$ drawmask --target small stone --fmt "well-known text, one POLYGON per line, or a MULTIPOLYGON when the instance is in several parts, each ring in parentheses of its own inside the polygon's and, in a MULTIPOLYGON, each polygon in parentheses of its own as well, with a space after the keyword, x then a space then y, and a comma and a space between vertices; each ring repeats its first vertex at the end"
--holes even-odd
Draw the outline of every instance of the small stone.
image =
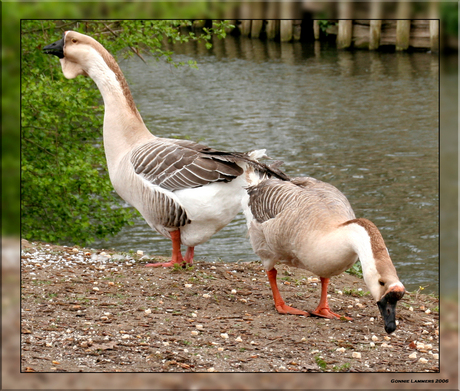
POLYGON ((145 312, 145 314, 151 314, 152 310, 151 312, 151 309, 147 309, 143 312, 145 312))
POLYGON ((200 330, 203 330, 204 328, 205 327, 201 324, 197 324, 195 327, 200 330))
POLYGON ((219 351, 221 352, 225 350, 224 349, 223 347, 219 347, 218 350, 219 351))
POLYGON ((439 354, 435 353, 433 354, 432 355, 433 359, 438 360, 439 358, 439 354))
POLYGON ((382 342, 381 347, 386 347, 384 348, 390 347, 392 346, 386 343, 383 343, 382 342))
POLYGON ((430 308, 429 310, 428 308, 425 312, 426 314, 430 314, 431 312, 430 308))
POLYGON ((301 342, 305 342, 306 340, 306 338, 304 337, 302 337, 301 342))
POLYGON ((347 350, 346 349, 342 347, 341 348, 337 348, 336 351, 343 353, 347 350))
POLYGON ((343 292, 340 290, 337 291, 337 292, 339 295, 343 295, 343 292))
POLYGON ((433 348, 432 344, 425 344, 424 348, 425 346, 425 350, 426 348, 428 350, 433 348))
POLYGON ((247 299, 241 298, 240 297, 239 301, 245 303, 247 303, 247 299))
POLYGON ((424 364, 428 363, 428 360, 422 357, 422 358, 419 359, 419 362, 423 364, 424 364))
POLYGON ((414 352, 408 356, 410 357, 408 358, 412 359, 416 359, 417 358, 417 354, 418 353, 414 352))
POLYGON ((211 367, 206 370, 209 372, 215 372, 215 368, 213 367, 211 367))
POLYGON ((361 353, 359 352, 353 352, 352 355, 353 358, 361 359, 361 353))
POLYGON ((205 298, 209 298, 212 297, 208 294, 203 294, 203 297, 205 298))
POLYGON ((77 248, 73 248, 72 250, 74 253, 78 253, 79 251, 77 248))
POLYGON ((60 362, 56 361, 54 361, 53 359, 52 364, 56 365, 60 365, 60 362))
POLYGON ((227 333, 221 333, 220 336, 224 339, 228 339, 229 337, 227 333))
POLYGON ((195 336, 199 335, 199 331, 194 330, 190 332, 192 333, 191 334, 195 336))
POLYGON ((115 285, 115 283, 111 281, 107 283, 108 285, 113 286, 115 285))
POLYGON ((66 332, 66 333, 70 333, 69 334, 73 331, 71 329, 67 329, 66 332))
POLYGON ((191 312, 191 316, 195 318, 197 317, 197 314, 193 312, 192 314, 191 312))
POLYGON ((91 252, 85 252, 84 255, 87 256, 91 256, 91 252))
POLYGON ((211 266, 210 269, 212 270, 216 270, 216 267, 215 266, 211 266))
POLYGON ((414 311, 413 307, 411 307, 413 306, 409 307, 409 311, 414 311))
POLYGON ((319 353, 319 350, 315 350, 311 351, 311 354, 314 354, 319 353))
POLYGON ((103 321, 107 321, 108 319, 108 317, 106 316, 102 316, 101 319, 103 321))
POLYGON ((422 334, 428 334, 430 333, 426 330, 424 330, 423 329, 422 334))
POLYGON ((169 346, 169 342, 168 341, 164 341, 163 344, 165 346, 169 346))
POLYGON ((374 334, 371 338, 373 342, 374 341, 375 342, 379 340, 378 337, 377 338, 374 334))
POLYGON ((235 340, 237 342, 242 342, 243 341, 241 337, 242 336, 238 336, 235 340))
POLYGON ((232 294, 236 294, 238 292, 234 289, 232 289, 231 292, 232 294))
POLYGON ((130 337, 128 334, 124 334, 124 336, 123 334, 121 338, 124 339, 129 339, 130 337))
POLYGON ((375 319, 373 318, 375 317, 371 317, 370 320, 370 322, 374 322, 375 319))
POLYGON ((190 288, 194 285, 190 284, 185 284, 185 286, 184 284, 185 288, 190 288))
POLYGON ((375 347, 375 343, 374 342, 370 342, 370 347, 375 347))
POLYGON ((142 250, 137 250, 137 255, 142 256, 144 254, 142 250))
POLYGON ((388 336, 384 336, 384 338, 383 336, 384 340, 389 341, 392 339, 388 336))

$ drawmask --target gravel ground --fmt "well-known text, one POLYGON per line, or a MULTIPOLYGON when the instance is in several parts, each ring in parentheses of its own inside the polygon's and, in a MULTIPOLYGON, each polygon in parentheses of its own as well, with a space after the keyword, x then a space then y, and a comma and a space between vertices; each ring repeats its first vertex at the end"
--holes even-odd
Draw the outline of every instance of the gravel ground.
MULTIPOLYGON (((119 253, 102 249, 96 250, 23 241, 21 253, 21 372, 435 372, 439 371, 439 302, 437 298, 417 292, 406 293, 397 308, 398 329, 391 336, 385 333, 379 312, 363 280, 346 273, 331 279, 329 290, 331 307, 335 312, 352 317, 353 321, 338 320, 278 314, 275 310, 267 277, 260 263, 212 263, 196 260, 190 269, 145 268, 145 264, 162 260, 139 253, 119 253)), ((320 295, 319 279, 305 271, 278 265, 278 282, 281 293, 287 304, 309 311, 317 307, 320 295)))

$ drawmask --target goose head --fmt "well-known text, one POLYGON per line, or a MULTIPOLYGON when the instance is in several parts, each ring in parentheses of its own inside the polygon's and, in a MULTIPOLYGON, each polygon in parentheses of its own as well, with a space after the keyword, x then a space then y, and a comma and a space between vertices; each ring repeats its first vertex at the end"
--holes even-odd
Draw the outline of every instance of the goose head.
POLYGON ((384 325, 385 331, 389 334, 396 330, 396 305, 399 300, 404 296, 405 290, 403 284, 399 281, 389 282, 392 280, 387 280, 381 277, 378 281, 381 288, 380 290, 382 294, 377 302, 378 307, 384 321, 384 325))
POLYGON ((86 35, 73 31, 65 31, 61 39, 43 48, 43 53, 55 55, 59 58, 64 76, 68 79, 73 79, 80 75, 89 76, 90 67, 96 65, 96 59, 101 57, 106 51, 96 40, 86 35))

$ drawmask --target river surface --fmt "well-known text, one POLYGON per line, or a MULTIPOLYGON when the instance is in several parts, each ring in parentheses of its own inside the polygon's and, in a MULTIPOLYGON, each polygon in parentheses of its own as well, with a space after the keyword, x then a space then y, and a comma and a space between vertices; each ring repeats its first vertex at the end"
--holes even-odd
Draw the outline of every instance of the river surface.
MULTIPOLYGON (((121 60, 120 65, 127 79, 139 110, 148 128, 156 135, 162 137, 188 138, 221 150, 244 151, 266 148, 271 158, 284 161, 283 170, 290 176, 311 176, 333 184, 347 196, 357 216, 371 219, 380 229, 402 282, 411 291, 424 287, 426 292, 437 292, 439 287, 439 131, 439 79, 438 56, 428 53, 376 53, 368 51, 340 51, 320 43, 279 43, 229 37, 224 41, 217 41, 209 52, 200 44, 193 43, 175 48, 174 60, 179 61, 197 60, 199 70, 185 66, 178 68, 150 58, 145 65, 138 57, 121 60)), ((221 260, 227 262, 257 260, 248 240, 244 217, 240 213, 235 220, 206 243, 196 248, 195 258, 210 261, 221 260)), ((146 254, 171 255, 171 244, 138 218, 134 226, 126 227, 116 237, 95 243, 97 247, 114 248, 120 251, 143 250, 146 254)))

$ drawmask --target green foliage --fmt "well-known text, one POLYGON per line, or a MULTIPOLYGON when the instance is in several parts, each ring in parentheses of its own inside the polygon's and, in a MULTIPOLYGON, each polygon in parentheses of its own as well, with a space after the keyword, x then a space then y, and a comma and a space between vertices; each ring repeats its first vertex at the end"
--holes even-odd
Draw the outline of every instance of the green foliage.
POLYGON ((363 275, 361 263, 358 260, 351 268, 345 271, 347 273, 351 275, 353 275, 359 278, 363 278, 363 275))
POLYGON ((43 54, 42 47, 61 38, 63 30, 75 30, 93 36, 112 53, 135 54, 142 56, 141 52, 148 52, 157 58, 163 58, 176 66, 171 56, 172 52, 164 50, 162 43, 165 39, 172 43, 196 40, 208 43, 213 35, 224 36, 225 23, 207 29, 201 34, 191 31, 191 21, 142 20, 116 21, 112 20, 72 21, 27 20, 22 22, 21 31, 22 67, 21 82, 21 201, 22 234, 25 239, 61 243, 88 244, 96 238, 104 238, 108 235, 114 235, 132 219, 133 211, 122 207, 120 200, 116 197, 108 176, 102 143, 102 129, 104 108, 100 94, 92 80, 84 77, 68 80, 64 78, 60 65, 56 57, 43 54))
POLYGON ((322 371, 326 370, 327 366, 327 365, 326 361, 319 356, 315 356, 315 361, 322 371))

